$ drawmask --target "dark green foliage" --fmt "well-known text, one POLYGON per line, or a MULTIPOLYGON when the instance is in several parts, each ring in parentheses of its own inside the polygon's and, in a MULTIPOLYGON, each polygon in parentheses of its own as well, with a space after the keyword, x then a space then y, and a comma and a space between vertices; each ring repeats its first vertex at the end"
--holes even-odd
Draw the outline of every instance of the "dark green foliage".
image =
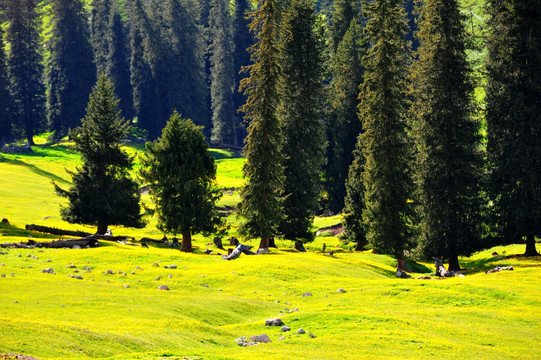
MULTIPOLYGON (((233 41, 234 43, 233 68, 235 79, 235 89, 239 89, 241 80, 246 77, 246 73, 241 71, 243 67, 250 65, 250 54, 247 49, 254 44, 254 39, 249 30, 249 21, 247 12, 251 10, 249 0, 236 0, 233 15, 233 41)), ((237 136, 240 144, 245 136, 244 126, 243 128, 244 120, 243 112, 239 111, 237 113, 237 125, 238 123, 237 136)), ((237 110, 246 103, 246 97, 243 92, 239 90, 234 92, 233 97, 234 109, 237 110)))
POLYGON ((438 0, 426 0, 421 9, 418 36, 421 44, 412 75, 412 84, 414 100, 412 108, 417 149, 416 173, 419 193, 420 229, 421 234, 420 245, 426 258, 441 257, 449 259, 449 270, 459 270, 458 255, 469 255, 482 248, 481 231, 483 209, 481 197, 481 190, 483 171, 483 159, 480 149, 479 121, 474 118, 472 71, 466 57, 467 37, 464 26, 465 17, 460 13, 458 1, 438 0))
POLYGON ((490 191, 494 205, 495 225, 504 242, 518 241, 526 238, 527 244, 526 255, 536 255, 535 236, 541 236, 541 156, 541 3, 537 0, 489 0, 487 10, 490 16, 488 41, 489 59, 487 66, 486 113, 488 140, 487 150, 489 155, 491 176, 490 191))
POLYGON ((364 185, 362 179, 362 174, 364 170, 365 160, 363 156, 361 137, 359 136, 353 155, 353 161, 349 169, 346 185, 346 191, 345 206, 343 212, 343 219, 342 223, 344 228, 343 238, 348 241, 355 242, 357 251, 363 250, 368 243, 366 236, 366 226, 363 220, 363 214, 365 210, 365 194, 364 185))
POLYGON ((358 101, 359 88, 363 80, 364 68, 362 64, 362 58, 366 51, 365 41, 358 19, 352 19, 349 28, 344 35, 333 57, 332 64, 332 79, 330 85, 330 116, 328 130, 329 141, 328 162, 326 169, 326 185, 329 201, 329 209, 337 214, 344 208, 344 199, 346 195, 346 184, 349 168, 353 160, 353 151, 362 127, 358 114, 358 101))
POLYGON ((351 26, 351 22, 354 21, 360 25, 362 12, 361 7, 361 0, 334 0, 334 10, 332 13, 332 23, 330 43, 332 48, 332 53, 336 52, 340 43, 344 37, 345 34, 351 26))
POLYGON ((252 22, 249 29, 256 34, 257 43, 250 48, 253 63, 246 68, 250 76, 242 80, 241 87, 247 96, 247 102, 242 108, 246 119, 250 122, 244 153, 247 159, 244 168, 244 176, 249 180, 241 192, 241 201, 238 207, 239 214, 245 218, 241 229, 248 237, 262 237, 260 247, 268 248, 268 238, 275 235, 282 217, 283 170, 281 149, 282 145, 282 136, 277 115, 278 96, 277 89, 280 73, 278 62, 279 51, 277 41, 279 34, 280 15, 276 0, 262 0, 258 9, 251 14, 252 22))
POLYGON ((416 0, 406 0, 404 3, 404 7, 406 12, 408 27, 408 31, 406 35, 406 39, 410 44, 410 49, 412 53, 416 53, 420 43, 418 37, 415 36, 415 34, 418 30, 418 16, 416 6, 416 0))
POLYGON ((69 201, 68 205, 61 207, 61 214, 63 219, 71 223, 97 225, 99 234, 104 234, 109 225, 121 225, 133 227, 144 227, 140 210, 140 195, 138 185, 135 181, 131 179, 128 172, 132 167, 132 160, 121 148, 121 141, 125 139, 128 131, 128 123, 121 119, 117 106, 119 101, 114 96, 114 85, 102 74, 92 93, 88 104, 86 117, 82 120, 82 126, 71 131, 70 135, 75 143, 75 148, 82 156, 83 165, 75 172, 71 173, 73 186, 68 190, 64 190, 55 185, 56 190, 60 196, 66 197, 69 201))
POLYGON ((33 136, 36 130, 43 129, 44 121, 44 110, 45 90, 42 80, 43 67, 40 46, 40 26, 36 2, 32 0, 4 0, 4 6, 5 10, 4 17, 8 24, 6 34, 6 45, 10 46, 7 56, 7 63, 9 79, 9 85, 13 101, 13 110, 14 120, 18 126, 22 126, 28 143, 33 144, 33 136))
POLYGON ((6 59, 4 51, 4 46, 3 37, 4 33, 2 28, 0 26, 0 146, 12 140, 12 117, 11 113, 13 105, 12 99, 8 87, 8 77, 6 63, 6 59))
POLYGON ((232 39, 232 25, 229 4, 229 0, 211 0, 211 5, 209 22, 210 32, 210 58, 211 72, 210 76, 211 84, 212 120, 213 127, 211 140, 215 143, 220 144, 229 144, 238 146, 236 126, 236 109, 234 108, 233 97, 236 87, 234 81, 235 80, 233 59, 234 47, 232 39))
POLYGON ((403 258, 405 251, 413 246, 411 231, 412 205, 408 201, 412 193, 411 166, 410 152, 406 135, 407 126, 406 115, 405 79, 407 60, 407 50, 404 38, 406 29, 404 11, 401 2, 397 0, 381 0, 368 5, 370 19, 367 25, 367 32, 372 46, 364 58, 365 76, 361 94, 360 115, 363 125, 363 133, 361 137, 363 155, 365 163, 362 175, 365 192, 365 202, 366 210, 362 213, 369 243, 379 252, 393 255, 399 259, 403 258))
POLYGON ((47 98, 47 114, 50 128, 55 131, 55 138, 60 139, 67 134, 68 130, 79 126, 81 119, 84 115, 86 102, 96 80, 96 74, 92 49, 89 39, 89 30, 87 22, 87 15, 80 0, 50 0, 50 6, 51 28, 50 39, 47 45, 47 50, 51 53, 47 62, 47 71, 46 82, 48 87, 47 98))
POLYGON ((191 251, 191 235, 202 232, 207 233, 216 231, 217 227, 221 222, 215 204, 221 196, 221 191, 215 186, 216 166, 202 132, 202 127, 197 126, 190 120, 183 119, 176 111, 171 117, 158 140, 146 144, 147 151, 141 159, 143 167, 139 174, 147 185, 151 196, 156 206, 156 212, 158 216, 158 228, 165 233, 182 234, 183 238, 182 251, 191 251))
POLYGON ((324 43, 315 12, 310 0, 293 0, 289 11, 284 20, 281 59, 282 70, 280 118, 282 127, 283 139, 284 172, 285 176, 284 189, 284 216, 279 230, 286 239, 305 242, 311 241, 315 238, 311 228, 321 191, 320 180, 325 151, 325 130, 322 111, 323 105, 323 47, 324 43))
POLYGON ((107 58, 109 50, 109 43, 108 39, 109 35, 109 29, 111 13, 113 6, 112 0, 92 0, 91 25, 91 40, 94 56, 94 62, 96 66, 97 74, 106 73, 107 63, 107 58))

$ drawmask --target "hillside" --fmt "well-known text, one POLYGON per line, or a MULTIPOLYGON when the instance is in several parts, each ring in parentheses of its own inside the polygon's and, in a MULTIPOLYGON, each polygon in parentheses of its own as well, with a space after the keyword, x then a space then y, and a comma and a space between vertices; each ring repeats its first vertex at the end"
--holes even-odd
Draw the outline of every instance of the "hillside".
MULTIPOLYGON (((292 242, 278 241, 279 248, 266 255, 252 256, 243 255, 234 261, 225 261, 219 256, 202 254, 206 247, 221 253, 203 237, 195 237, 196 254, 187 254, 165 247, 144 248, 103 241, 99 248, 78 250, 58 249, 0 249, 0 352, 31 355, 40 359, 400 359, 404 358, 427 359, 535 359, 541 357, 541 316, 538 311, 541 305, 541 262, 539 258, 507 258, 512 254, 524 252, 523 245, 493 248, 460 261, 467 269, 464 278, 410 280, 394 278, 395 261, 389 256, 351 252, 334 237, 318 237, 305 254, 292 251, 292 242), (235 342, 236 338, 267 334, 273 342, 241 348, 235 342), (277 327, 265 327, 265 319, 280 317, 292 331, 284 333, 277 327), (489 274, 483 272, 496 266, 513 266, 515 270, 489 274), (327 249, 335 249, 333 257, 321 251, 324 242, 327 249), (169 291, 156 290, 159 285, 169 286, 169 291), (55 274, 41 272, 51 267, 55 274), (296 334, 301 327, 307 334, 296 334)), ((42 235, 23 230, 25 224, 33 223, 87 231, 93 228, 66 224, 59 218, 58 207, 61 200, 52 192, 51 179, 66 187, 69 179, 63 168, 74 169, 79 157, 63 145, 34 147, 33 155, 0 155, 0 217, 9 219, 10 225, 0 224, 0 243, 25 241, 42 235)), ((222 202, 236 203, 235 188, 241 185, 240 170, 243 161, 226 152, 214 153, 218 160, 218 181, 230 194, 222 202)), ((113 228, 114 234, 161 237, 152 220, 144 230, 113 228)), ((432 276, 433 264, 412 264, 416 276, 432 276)), ((316 224, 325 226, 340 220, 320 218, 316 224)), ((229 219, 234 224, 236 220, 232 214, 229 219)))

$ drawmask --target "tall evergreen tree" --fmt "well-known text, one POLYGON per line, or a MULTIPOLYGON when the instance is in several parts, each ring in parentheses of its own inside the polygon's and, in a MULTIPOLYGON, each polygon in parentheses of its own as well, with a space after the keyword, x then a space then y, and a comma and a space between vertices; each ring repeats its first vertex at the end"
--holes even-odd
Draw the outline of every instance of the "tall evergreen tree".
POLYGON ((236 126, 236 109, 234 108, 233 97, 235 89, 233 59, 234 47, 232 39, 232 25, 229 4, 229 0, 212 0, 211 3, 209 22, 211 40, 210 49, 210 58, 211 72, 210 76, 211 84, 212 118, 213 127, 211 141, 220 144, 225 144, 238 145, 236 126))
POLYGON ((334 9, 332 12, 332 23, 330 41, 332 53, 336 52, 340 43, 351 26, 351 22, 354 21, 360 25, 362 12, 361 7, 361 0, 334 0, 334 9))
POLYGON ((247 102, 242 108, 246 118, 250 123, 244 149, 246 160, 243 171, 248 184, 241 190, 241 201, 238 206, 239 213, 245 220, 241 229, 245 234, 251 237, 261 237, 260 248, 269 248, 269 238, 275 235, 282 217, 283 170, 281 149, 282 145, 282 136, 277 115, 277 107, 279 98, 277 87, 280 75, 280 69, 278 63, 278 43, 280 16, 277 0, 261 0, 256 10, 251 14, 252 21, 249 28, 255 35, 257 41, 250 49, 253 63, 246 68, 250 76, 241 81, 241 87, 247 96, 247 102))
POLYGON ((456 271, 460 269, 458 255, 469 255, 481 247, 482 204, 481 191, 483 160, 480 148, 480 123, 474 118, 472 71, 466 56, 467 37, 464 26, 464 17, 460 12, 458 1, 440 0, 425 0, 421 9, 418 34, 421 44, 412 76, 414 102, 412 108, 415 132, 418 147, 416 169, 420 202, 421 234, 420 244, 427 257, 437 256, 449 259, 449 270, 456 271))
POLYGON ((325 151, 325 127, 323 121, 323 47, 322 29, 318 27, 315 11, 310 0, 293 0, 283 23, 282 55, 280 61, 282 69, 280 119, 283 134, 284 178, 284 216, 279 230, 286 238, 297 242, 296 248, 303 249, 302 243, 313 241, 314 235, 311 229, 321 191, 320 180, 325 151))
POLYGON ((109 225, 121 225, 135 227, 144 227, 140 210, 140 194, 138 184, 131 179, 128 172, 132 168, 133 162, 132 158, 121 149, 122 140, 126 138, 129 124, 120 117, 118 106, 119 100, 114 97, 114 85, 102 73, 90 97, 85 118, 82 121, 82 125, 72 130, 70 134, 75 143, 75 149, 81 154, 83 163, 77 172, 71 173, 73 186, 68 190, 62 189, 55 184, 56 192, 69 200, 68 205, 61 207, 61 214, 63 219, 71 223, 97 225, 97 234, 104 234, 109 225))
POLYGON ((85 101, 88 97, 96 80, 96 73, 91 45, 89 39, 89 28, 87 22, 87 16, 81 0, 50 0, 51 36, 47 46, 50 56, 47 63, 47 112, 49 125, 55 132, 55 138, 59 139, 66 135, 69 130, 78 126, 85 112, 85 101))
POLYGON ((94 56, 94 61, 98 75, 106 72, 107 64, 107 58, 109 50, 109 32, 110 18, 113 5, 112 0, 92 0, 91 23, 91 40, 94 56))
POLYGON ((33 0, 4 0, 5 11, 4 16, 8 24, 6 38, 9 49, 7 56, 7 63, 10 87, 14 102, 13 111, 16 122, 24 127, 25 136, 28 144, 33 145, 33 137, 35 130, 44 125, 44 101, 45 91, 42 79, 43 72, 42 57, 40 49, 40 40, 39 17, 36 9, 37 3, 33 0))
POLYGON ((526 255, 537 255, 534 238, 541 235, 541 158, 541 47, 541 8, 539 0, 509 0, 499 1, 489 0, 487 10, 490 17, 488 44, 489 54, 487 67, 486 112, 488 141, 487 148, 490 162, 491 178, 490 189, 499 233, 506 242, 526 239, 526 255))
POLYGON ((119 106, 125 117, 129 119, 133 118, 134 114, 132 96, 132 88, 130 82, 130 67, 129 65, 130 57, 125 27, 121 15, 115 6, 110 17, 108 37, 108 52, 106 58, 106 62, 107 66, 105 72, 115 86, 116 95, 120 100, 119 106))
POLYGON ((407 49, 405 39, 406 26, 404 12, 401 2, 397 0, 381 0, 368 5, 370 19, 367 25, 367 33, 372 46, 364 58, 365 76, 361 94, 360 115, 363 125, 362 146, 365 163, 362 175, 366 210, 362 213, 369 243, 379 252, 393 255, 397 258, 399 269, 406 265, 403 259, 405 251, 413 246, 411 232, 412 204, 408 202, 412 193, 411 166, 410 151, 406 135, 407 124, 406 115, 405 77, 407 69, 407 49))
POLYGON ((358 97, 360 85, 363 81, 364 69, 362 63, 362 58, 366 51, 362 29, 357 19, 352 19, 349 28, 340 42, 332 61, 332 79, 330 85, 330 122, 328 128, 329 144, 330 148, 328 152, 328 163, 326 167, 326 184, 329 200, 329 209, 334 212, 340 212, 344 206, 344 199, 346 195, 346 184, 349 168, 353 160, 353 152, 358 136, 363 128, 358 116, 358 97))
POLYGON ((11 95, 9 91, 8 84, 9 81, 7 72, 6 59, 4 49, 4 31, 0 26, 0 146, 12 140, 12 116, 11 114, 13 105, 11 95))
MULTIPOLYGON (((233 69, 235 76, 235 89, 239 89, 241 80, 248 75, 241 70, 250 64, 250 54, 248 48, 254 44, 254 39, 249 29, 249 24, 248 13, 251 9, 249 0, 235 0, 235 4, 233 16, 233 43, 234 47, 233 60, 233 69)), ((247 98, 242 91, 234 91, 233 98, 234 108, 237 112, 236 116, 237 134, 239 144, 243 142, 245 136, 244 117, 242 111, 238 111, 242 105, 246 103, 247 98)))
POLYGON ((146 143, 147 152, 142 159, 143 168, 140 172, 141 177, 146 181, 152 198, 155 202, 158 219, 158 229, 166 233, 182 234, 182 242, 181 251, 192 252, 191 235, 202 232, 209 233, 214 231, 220 220, 215 203, 221 196, 221 192, 215 185, 216 169, 214 159, 208 151, 208 146, 202 132, 202 127, 197 126, 190 120, 182 119, 179 114, 175 112, 163 130, 161 138, 156 141, 146 143))

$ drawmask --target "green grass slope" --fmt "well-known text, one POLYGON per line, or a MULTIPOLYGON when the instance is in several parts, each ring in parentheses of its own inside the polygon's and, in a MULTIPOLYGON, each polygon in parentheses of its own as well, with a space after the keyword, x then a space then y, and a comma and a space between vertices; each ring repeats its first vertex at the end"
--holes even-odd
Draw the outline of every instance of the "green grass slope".
MULTIPOLYGON (((291 242, 278 241, 279 249, 264 255, 250 256, 244 255, 233 261, 223 261, 220 256, 201 254, 206 247, 221 253, 203 237, 195 237, 196 254, 184 254, 175 249, 152 247, 148 249, 102 241, 99 248, 78 250, 58 249, 0 249, 0 352, 31 355, 40 359, 153 359, 537 359, 541 358, 541 286, 541 262, 535 258, 509 258, 502 256, 523 252, 523 245, 493 248, 462 260, 466 277, 441 280, 407 280, 394 278, 395 261, 388 256, 348 251, 333 237, 318 237, 303 254, 291 251, 291 242), (239 347, 234 339, 267 333, 273 342, 249 347, 239 347), (278 327, 264 327, 265 319, 279 317, 293 330, 284 334, 278 327), (498 266, 512 265, 516 270, 490 274, 483 271, 498 266), (323 244, 336 251, 333 257, 321 252, 323 244), (317 337, 295 333, 300 327, 317 337), (46 268, 54 268, 55 274, 41 273, 46 268), (168 285, 169 291, 157 290, 158 285, 168 285), (176 269, 166 268, 174 263, 176 269)), ((9 218, 10 225, 0 224, 0 243, 24 241, 46 235, 24 231, 24 224, 35 223, 69 229, 94 230, 88 227, 67 224, 59 218, 58 207, 62 200, 54 194, 51 180, 68 187, 69 178, 63 168, 74 169, 79 160, 67 147, 36 147, 33 155, 0 155, 0 218, 9 218)), ((230 203, 234 204, 243 160, 224 156, 218 163, 219 185, 228 189, 230 203)), ((128 234, 137 237, 161 237, 152 220, 147 227, 141 230, 114 228, 114 234, 128 234)), ((429 275, 433 268, 431 264, 417 264, 415 276, 429 275)), ((326 218, 316 220, 315 228, 331 225, 340 218, 326 218)))

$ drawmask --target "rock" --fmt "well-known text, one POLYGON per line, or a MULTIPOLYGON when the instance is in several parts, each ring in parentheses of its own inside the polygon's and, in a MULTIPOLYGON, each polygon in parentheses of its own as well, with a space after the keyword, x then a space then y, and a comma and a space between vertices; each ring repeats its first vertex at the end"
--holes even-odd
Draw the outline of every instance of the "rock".
POLYGON ((282 326, 281 329, 281 331, 286 332, 288 332, 292 329, 290 327, 286 326, 282 326))
POLYGON ((73 249, 82 249, 81 246, 77 245, 76 245, 71 248, 73 249))
POLYGON ((131 271, 131 274, 135 274, 135 271, 131 271))
POLYGON ((66 268, 75 268, 77 267, 73 264, 68 264, 70 265, 66 265, 66 268))
POLYGON ((4 267, 5 265, 6 264, 2 263, 1 262, 0 267, 4 267))
POLYGON ((290 310, 290 312, 297 312, 300 310, 297 308, 292 309, 294 310, 290 310))
POLYGON ((3 278, 7 276, 5 274, 1 274, 0 277, 4 277, 3 278))
POLYGON ((204 254, 210 255, 213 251, 212 249, 206 249, 204 252, 204 254))
POLYGON ((177 269, 177 265, 173 264, 168 267, 171 269, 177 269))
POLYGON ((164 285, 161 285, 156 288, 159 290, 166 290, 166 291, 170 290, 168 286, 164 285))
POLYGON ((51 259, 47 259, 46 262, 52 262, 52 260, 51 259))
POLYGON ((416 278, 418 279, 425 280, 429 280, 432 278, 429 276, 420 276, 418 277, 416 278))
POLYGON ((125 288, 130 288, 130 285, 126 284, 122 286, 125 288))
POLYGON ((161 276, 157 276, 159 277, 155 278, 155 281, 157 281, 161 280, 162 277, 161 276))
POLYGON ((74 273, 78 273, 80 271, 76 269, 75 271, 74 269, 74 273))
POLYGON ((280 303, 280 300, 276 300, 275 303, 278 303, 276 304, 280 303))
POLYGON ((304 329, 301 328, 297 330, 296 333, 299 334, 305 334, 306 333, 304 329))
POLYGON ((235 341, 237 344, 240 343, 245 343, 247 342, 247 338, 245 337, 240 337, 235 340, 235 341))
POLYGON ((55 274, 54 270, 51 268, 47 268, 49 269, 45 269, 40 272, 44 273, 55 274))
POLYGON ((15 274, 13 273, 10 274, 11 277, 15 277, 15 274))
POLYGON ((316 338, 316 335, 315 335, 311 333, 309 333, 309 337, 312 338, 316 338))
POLYGON ((308 297, 313 296, 312 293, 305 293, 301 296, 304 297, 308 297))
POLYGON ((168 278, 172 278, 174 276, 170 274, 169 273, 168 278))
POLYGON ((492 255, 493 256, 497 256, 500 255, 496 252, 493 252, 492 255))
POLYGON ((19 303, 19 302, 15 300, 14 303, 17 303, 15 304, 19 303))
POLYGON ((337 290, 337 293, 346 293, 346 290, 341 288, 337 290))
POLYGON ((512 271, 514 270, 513 266, 502 267, 498 266, 493 269, 484 272, 487 274, 489 274, 502 271, 512 271))
POLYGON ((157 267, 159 267, 159 264, 155 262, 155 263, 152 264, 152 266, 157 267))
POLYGON ((266 343, 270 343, 271 341, 269 337, 265 334, 261 334, 263 335, 259 335, 251 336, 249 340, 251 341, 249 342, 255 341, 253 342, 266 343))
POLYGON ((72 278, 76 279, 83 280, 83 277, 81 276, 73 276, 72 278))
POLYGON ((397 270, 395 275, 399 278, 412 279, 413 277, 405 272, 400 270, 397 270))
POLYGON ((115 273, 111 270, 107 270, 106 272, 107 274, 111 274, 111 275, 115 273))
POLYGON ((279 318, 274 318, 276 319, 267 319, 265 323, 265 326, 280 326, 284 325, 283 321, 279 318))
POLYGON ((138 266, 137 265, 136 270, 142 270, 142 268, 138 266))

